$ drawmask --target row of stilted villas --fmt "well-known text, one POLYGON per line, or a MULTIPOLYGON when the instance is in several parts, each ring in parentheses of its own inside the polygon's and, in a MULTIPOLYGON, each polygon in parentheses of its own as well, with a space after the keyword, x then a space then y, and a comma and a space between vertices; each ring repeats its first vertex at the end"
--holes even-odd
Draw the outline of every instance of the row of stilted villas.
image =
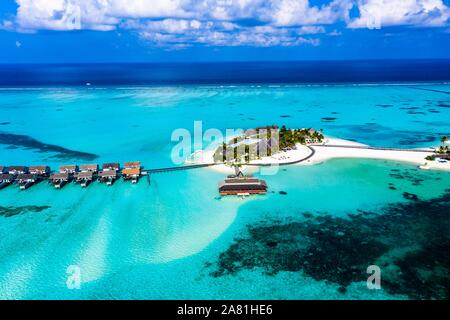
POLYGON ((23 166, 12 166, 6 167, 0 166, 0 190, 11 184, 17 183, 22 190, 26 189, 38 182, 49 177, 50 169, 48 166, 33 166, 29 167, 23 166))
POLYGON ((122 171, 119 163, 107 163, 103 164, 100 170, 98 164, 66 165, 59 166, 59 171, 51 173, 49 166, 33 166, 29 167, 23 166, 10 166, 8 167, 0 166, 0 190, 16 182, 22 190, 26 189, 35 184, 43 180, 48 180, 55 188, 59 189, 71 181, 79 184, 83 187, 87 187, 91 183, 96 180, 107 185, 112 185, 121 175, 124 180, 128 180, 133 183, 137 183, 141 174, 141 167, 140 162, 126 162, 122 171))

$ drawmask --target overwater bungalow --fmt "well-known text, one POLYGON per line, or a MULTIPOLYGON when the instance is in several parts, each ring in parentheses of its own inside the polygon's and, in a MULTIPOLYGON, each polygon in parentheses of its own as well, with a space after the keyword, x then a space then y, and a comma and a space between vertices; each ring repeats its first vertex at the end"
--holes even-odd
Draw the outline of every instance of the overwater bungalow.
POLYGON ((106 163, 102 165, 102 171, 99 172, 99 181, 107 184, 108 185, 112 185, 117 178, 118 177, 118 173, 120 169, 120 164, 118 163, 106 163))
POLYGON ((141 173, 141 169, 140 162, 128 162, 124 164, 124 168, 122 171, 122 175, 125 181, 126 180, 131 180, 132 183, 137 183, 141 173))
POLYGON ((24 166, 9 166, 6 171, 10 174, 15 175, 28 173, 28 168, 24 166))
POLYGON ((50 168, 47 166, 30 166, 29 169, 29 173, 32 174, 37 175, 41 177, 48 177, 50 174, 50 168))
POLYGON ((96 164, 83 164, 79 166, 80 171, 83 172, 90 172, 97 173, 98 171, 98 165, 96 164))
POLYGON ((76 173, 75 178, 77 183, 80 183, 81 186, 84 187, 88 186, 94 179, 93 171, 82 171, 84 172, 80 172, 76 173))
POLYGON ((57 190, 61 188, 70 181, 71 178, 68 172, 64 172, 60 173, 55 173, 49 176, 51 177, 49 179, 57 190))
POLYGON ((0 189, 2 189, 8 186, 14 182, 14 175, 8 174, 0 174, 0 189))
POLYGON ((99 173, 99 181, 108 185, 112 185, 114 183, 118 176, 118 172, 114 170, 104 170, 99 173))
POLYGON ((126 168, 122 170, 122 175, 124 180, 131 180, 132 183, 137 183, 139 179, 140 175, 140 168, 126 168))
POLYGON ((118 163, 106 163, 102 165, 102 170, 105 171, 119 171, 120 169, 120 164, 118 163))
POLYGON ((19 174, 16 179, 16 180, 18 183, 21 190, 24 190, 30 187, 39 181, 39 179, 38 175, 34 174, 19 174))
POLYGON ((76 165, 63 165, 59 167, 59 172, 62 173, 67 173, 71 175, 75 174, 77 172, 78 168, 78 166, 76 165))
POLYGON ((221 196, 230 195, 247 196, 251 194, 265 194, 267 191, 267 185, 265 181, 251 177, 243 176, 238 177, 225 179, 225 180, 219 183, 219 192, 221 196))
POLYGON ((128 162, 124 163, 124 168, 128 169, 129 168, 139 168, 140 170, 141 165, 142 164, 138 161, 134 162, 128 162))

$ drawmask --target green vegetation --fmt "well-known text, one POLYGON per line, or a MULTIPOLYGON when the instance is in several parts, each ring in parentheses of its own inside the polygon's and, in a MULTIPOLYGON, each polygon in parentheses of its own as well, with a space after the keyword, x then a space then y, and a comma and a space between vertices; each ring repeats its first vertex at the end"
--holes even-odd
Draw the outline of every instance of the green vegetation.
POLYGON ((242 135, 231 139, 228 143, 224 143, 218 148, 214 154, 214 161, 218 162, 238 164, 241 163, 247 163, 265 156, 269 156, 282 150, 291 149, 295 148, 296 144, 302 144, 319 143, 323 141, 324 137, 322 133, 311 128, 307 129, 289 129, 283 126, 280 129, 276 126, 267 126, 248 130, 242 135), (247 143, 245 139, 252 139, 247 141, 252 141, 257 140, 257 142, 247 143))
POLYGON ((448 137, 446 136, 442 136, 440 140, 442 144, 436 151, 436 153, 441 154, 448 154, 450 153, 448 145, 445 145, 448 140, 448 137))
POLYGON ((279 131, 279 141, 280 141, 279 145, 281 150, 288 148, 294 148, 297 143, 303 144, 312 143, 319 143, 323 141, 324 137, 322 133, 311 128, 309 129, 288 129, 283 125, 279 131))
POLYGON ((443 136, 442 138, 441 136, 441 141, 444 146, 447 141, 448 143, 448 137, 447 136, 443 136))

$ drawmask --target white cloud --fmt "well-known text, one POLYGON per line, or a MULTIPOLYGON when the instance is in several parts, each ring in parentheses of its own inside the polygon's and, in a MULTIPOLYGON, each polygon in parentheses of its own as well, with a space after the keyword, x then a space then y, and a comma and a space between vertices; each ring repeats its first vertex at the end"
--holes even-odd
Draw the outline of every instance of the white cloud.
POLYGON ((15 44, 17 48, 20 48, 22 45, 23 44, 19 41, 16 41, 15 44))
POLYGON ((299 30, 299 34, 316 34, 325 33, 326 31, 324 27, 322 26, 301 26, 299 30))
POLYGON ((207 45, 221 45, 288 46, 305 44, 318 45, 320 41, 309 37, 315 34, 322 34, 330 36, 341 35, 340 31, 327 32, 326 27, 337 22, 345 22, 351 28, 386 26, 397 25, 429 26, 445 26, 449 18, 449 8, 440 0, 332 0, 322 5, 314 5, 308 0, 16 0, 18 9, 14 19, 0 23, 0 28, 22 32, 35 32, 41 30, 69 31, 74 30, 91 30, 108 31, 116 29, 135 30, 141 38, 159 46, 173 46, 176 50, 196 43, 207 45), (358 6, 361 15, 350 20, 349 13, 354 5, 358 6))
POLYGON ((308 30, 289 28, 281 28, 270 26, 266 26, 244 27, 233 24, 221 22, 200 22, 196 20, 177 20, 177 22, 171 21, 173 19, 167 19, 162 21, 153 21, 140 25, 134 25, 134 28, 140 29, 139 33, 142 38, 156 45, 163 46, 179 46, 184 45, 199 44, 219 46, 258 46, 262 47, 277 46, 292 46, 304 44, 317 45, 321 42, 317 39, 311 39, 302 37, 303 34, 314 34, 323 30, 319 27, 308 30))
POLYGON ((353 5, 351 0, 334 0, 327 5, 324 5, 320 7, 310 5, 308 0, 280 0, 278 1, 274 1, 272 19, 275 24, 281 26, 303 25, 320 24, 332 24, 339 20, 347 20, 349 11, 353 5))
POLYGON ((330 36, 336 36, 334 37, 342 35, 342 32, 339 32, 339 31, 335 29, 327 34, 330 36))
POLYGON ((426 27, 431 27, 446 26, 450 17, 450 9, 444 4, 442 0, 358 0, 358 6, 360 13, 359 17, 350 22, 349 27, 354 28, 363 28, 372 27, 379 28, 389 26, 408 25, 426 27))

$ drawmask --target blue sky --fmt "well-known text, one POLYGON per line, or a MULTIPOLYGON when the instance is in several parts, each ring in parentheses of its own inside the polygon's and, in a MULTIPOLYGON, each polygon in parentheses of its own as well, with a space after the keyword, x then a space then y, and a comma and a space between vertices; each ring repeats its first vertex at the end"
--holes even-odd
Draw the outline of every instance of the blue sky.
POLYGON ((450 6, 448 1, 440 0, 230 0, 14 0, 1 0, 0 5, 0 63, 81 62, 124 62, 203 61, 363 59, 450 58, 450 6))

